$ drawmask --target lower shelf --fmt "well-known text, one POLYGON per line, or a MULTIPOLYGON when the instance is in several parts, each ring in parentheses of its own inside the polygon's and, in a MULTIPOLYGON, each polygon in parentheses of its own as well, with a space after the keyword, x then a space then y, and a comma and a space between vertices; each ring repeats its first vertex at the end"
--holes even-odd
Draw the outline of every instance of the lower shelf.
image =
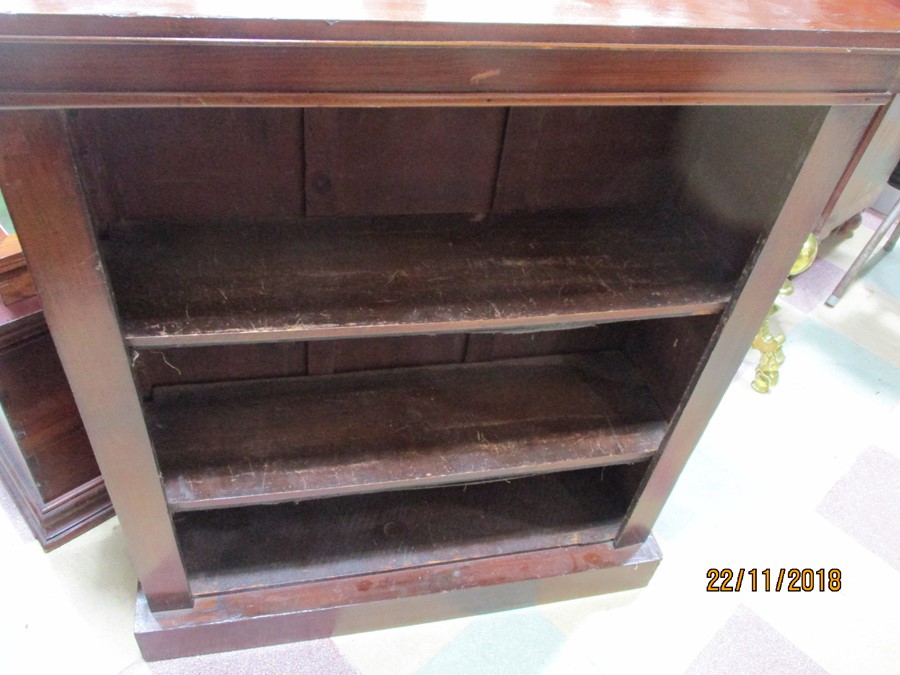
POLYGON ((179 511, 298 500, 484 480, 640 461, 656 452, 667 426, 663 415, 633 365, 618 351, 576 354, 255 381, 159 387, 148 405, 149 423, 171 509, 179 511))
POLYGON ((273 587, 427 567, 451 562, 512 555, 517 553, 607 542, 614 537, 647 464, 643 462, 487 483, 359 495, 286 504, 176 514, 174 521, 194 596, 219 594, 253 588, 273 587))

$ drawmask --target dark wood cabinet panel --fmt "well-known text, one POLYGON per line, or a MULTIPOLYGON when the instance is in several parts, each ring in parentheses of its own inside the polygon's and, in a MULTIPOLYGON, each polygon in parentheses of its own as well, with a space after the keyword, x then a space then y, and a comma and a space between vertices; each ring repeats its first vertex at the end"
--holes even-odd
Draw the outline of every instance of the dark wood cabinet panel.
POLYGON ((864 46, 896 49, 896 33, 900 27, 894 0, 871 0, 862 5, 854 0, 828 0, 792 5, 760 3, 749 4, 742 0, 692 0, 673 4, 668 0, 610 0, 600 3, 522 6, 499 3, 479 7, 478 21, 473 20, 472 8, 455 2, 428 7, 427 18, 419 1, 370 0, 363 4, 307 7, 289 4, 242 6, 238 16, 199 11, 195 0, 151 0, 136 6, 128 0, 95 0, 91 2, 40 0, 30 3, 30 11, 0 15, 0 27, 14 35, 52 36, 175 37, 184 39, 239 38, 256 40, 288 39, 476 41, 519 40, 542 43, 574 43, 676 45, 743 45, 758 49, 774 46, 819 48, 864 46))
POLYGON ((652 208, 667 194, 675 177, 672 165, 676 131, 681 111, 676 107, 640 107, 517 107, 510 110, 494 208, 498 211, 601 207, 608 206, 652 208))
POLYGON ((42 497, 49 501, 98 476, 99 472, 81 423, 79 415, 49 334, 45 332, 23 342, 6 347, 0 354, 0 404, 35 477, 42 497), (69 441, 73 451, 69 457, 61 453, 53 446, 56 440, 69 441))
MULTIPOLYGON (((280 93, 434 93, 502 92, 531 94, 601 92, 632 93, 693 92, 807 93, 812 98, 825 92, 882 93, 891 88, 897 67, 889 55, 861 50, 850 62, 839 50, 668 49, 656 45, 640 49, 612 44, 593 48, 510 44, 501 47, 451 42, 436 50, 432 45, 381 43, 374 51, 370 45, 351 42, 258 45, 246 42, 164 41, 159 44, 91 40, 69 45, 40 40, 11 42, 0 45, 0 89, 13 93, 6 101, 30 101, 28 94, 91 92, 101 105, 109 93, 140 92, 168 95, 189 95, 178 100, 203 105, 206 100, 217 102, 216 94, 240 92, 243 96, 280 93)), ((238 105, 247 98, 226 99, 238 105)))
POLYGON ((498 162, 507 111, 501 108, 320 108, 307 110, 304 116, 304 130, 307 148, 306 192, 307 216, 440 213, 485 213, 491 209, 498 162))
POLYGON ((196 222, 250 223, 293 220, 303 214, 303 155, 300 111, 275 109, 263 111, 221 108, 178 111, 162 109, 102 111, 83 110, 71 113, 73 133, 81 142, 83 176, 100 171, 107 179, 106 184, 88 184, 97 197, 112 205, 112 218, 123 222, 157 220, 191 227, 196 222))
POLYGON ((9 490, 23 517, 45 550, 51 550, 113 515, 113 509, 65 375, 43 317, 38 298, 0 308, 0 420, 0 476, 9 490))

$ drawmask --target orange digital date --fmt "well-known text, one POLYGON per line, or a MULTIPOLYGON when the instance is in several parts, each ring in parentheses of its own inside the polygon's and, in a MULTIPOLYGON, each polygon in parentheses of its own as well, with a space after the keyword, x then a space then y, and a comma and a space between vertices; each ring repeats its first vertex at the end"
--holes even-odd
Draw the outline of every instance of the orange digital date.
POLYGON ((840 591, 842 583, 840 569, 834 568, 827 570, 823 568, 815 570, 808 568, 773 569, 769 568, 735 569, 729 568, 710 568, 707 573, 707 592, 739 592, 743 589, 748 589, 752 592, 760 591, 765 592, 811 592, 840 591))

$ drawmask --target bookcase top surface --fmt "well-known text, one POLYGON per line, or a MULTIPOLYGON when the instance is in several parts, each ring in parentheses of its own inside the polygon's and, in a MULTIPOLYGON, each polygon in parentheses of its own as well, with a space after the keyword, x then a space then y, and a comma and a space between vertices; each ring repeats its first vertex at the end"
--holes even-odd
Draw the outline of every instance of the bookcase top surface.
POLYGON ((389 38, 457 41, 502 39, 658 43, 773 45, 805 47, 848 45, 900 48, 900 0, 771 0, 749 3, 744 0, 540 0, 526 3, 507 1, 473 3, 454 0, 336 0, 326 3, 285 3, 278 0, 260 0, 251 3, 234 0, 152 0, 144 3, 130 0, 6 0, 0 3, 0 34, 60 36, 222 37, 304 39, 389 38))

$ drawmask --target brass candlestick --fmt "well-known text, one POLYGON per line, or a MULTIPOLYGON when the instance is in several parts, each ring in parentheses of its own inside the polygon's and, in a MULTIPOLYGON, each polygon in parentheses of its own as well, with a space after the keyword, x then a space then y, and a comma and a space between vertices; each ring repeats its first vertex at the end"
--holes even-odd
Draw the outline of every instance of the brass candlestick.
MULTIPOLYGON (((757 366, 755 379, 751 385, 754 390, 760 393, 768 393, 772 387, 778 383, 779 369, 785 358, 783 346, 787 337, 782 333, 774 334, 771 329, 770 319, 778 309, 778 305, 773 305, 752 343, 752 347, 760 352, 760 358, 757 366)), ((818 248, 818 241, 811 233, 805 241, 798 256, 789 273, 790 278, 807 270, 814 262, 818 248)), ((784 283, 779 291, 779 295, 789 295, 795 291, 792 281, 788 278, 784 283)))

